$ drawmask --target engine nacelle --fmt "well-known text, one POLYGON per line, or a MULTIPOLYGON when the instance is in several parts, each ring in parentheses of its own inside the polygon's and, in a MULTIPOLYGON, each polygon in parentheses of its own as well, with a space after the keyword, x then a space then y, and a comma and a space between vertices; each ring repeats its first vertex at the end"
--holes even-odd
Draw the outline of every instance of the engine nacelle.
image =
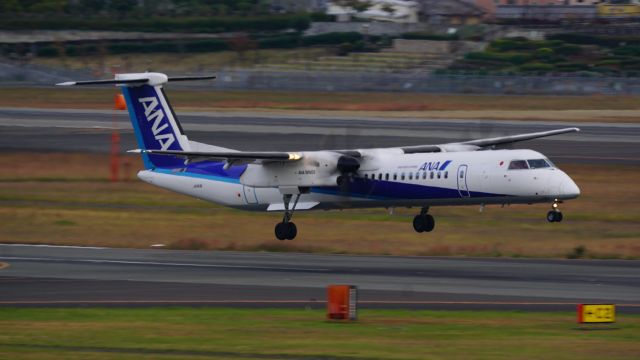
POLYGON ((252 164, 248 165, 247 169, 240 178, 240 181, 243 185, 256 187, 271 187, 294 186, 300 187, 323 186, 336 186, 337 180, 341 173, 338 169, 338 164, 346 168, 358 170, 354 163, 350 160, 339 160, 344 156, 338 153, 326 151, 300 153, 301 159, 297 161, 272 162, 261 164, 252 164))

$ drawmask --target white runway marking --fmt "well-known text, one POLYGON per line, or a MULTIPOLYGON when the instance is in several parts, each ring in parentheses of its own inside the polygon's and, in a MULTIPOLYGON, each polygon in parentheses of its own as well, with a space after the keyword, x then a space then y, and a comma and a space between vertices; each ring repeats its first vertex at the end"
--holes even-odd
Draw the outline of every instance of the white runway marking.
POLYGON ((260 266, 227 265, 209 264, 182 263, 160 262, 135 261, 117 260, 85 259, 72 259, 50 258, 26 257, 22 257, 0 256, 0 260, 13 260, 53 262, 70 262, 79 263, 110 264, 133 265, 150 265, 157 266, 180 267, 222 268, 241 269, 272 270, 323 272, 329 271, 329 269, 313 268, 274 267, 260 266))

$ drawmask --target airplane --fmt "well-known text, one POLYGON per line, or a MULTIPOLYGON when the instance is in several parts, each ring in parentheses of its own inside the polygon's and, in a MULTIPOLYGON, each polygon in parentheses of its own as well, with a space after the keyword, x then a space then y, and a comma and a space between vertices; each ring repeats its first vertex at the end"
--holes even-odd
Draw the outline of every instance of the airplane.
POLYGON ((73 81, 57 84, 62 86, 111 84, 120 87, 125 100, 139 148, 130 151, 141 154, 145 169, 138 172, 138 178, 147 183, 182 194, 238 209, 254 211, 283 212, 283 219, 275 225, 275 237, 280 240, 293 240, 299 232, 292 220, 295 211, 359 208, 373 208, 418 207, 421 211, 413 218, 413 228, 418 233, 434 231, 435 221, 429 210, 432 206, 551 203, 551 209, 547 214, 547 222, 562 222, 563 216, 558 204, 580 196, 580 190, 574 181, 541 153, 527 149, 509 150, 495 147, 523 141, 579 131, 576 127, 539 132, 450 143, 399 147, 286 152, 241 151, 193 141, 186 136, 165 94, 163 86, 169 82, 212 79, 216 76, 170 77, 162 73, 146 72, 116 74, 113 80, 73 81))

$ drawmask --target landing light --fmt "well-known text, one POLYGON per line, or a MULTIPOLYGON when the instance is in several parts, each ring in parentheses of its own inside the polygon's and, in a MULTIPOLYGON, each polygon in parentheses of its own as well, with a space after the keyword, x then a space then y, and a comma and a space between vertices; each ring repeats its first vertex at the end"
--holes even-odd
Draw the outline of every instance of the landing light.
POLYGON ((289 160, 297 160, 301 159, 301 156, 299 154, 295 153, 290 153, 289 156, 289 160))
POLYGON ((552 207, 555 209, 558 208, 558 204, 557 203, 553 203, 552 207))

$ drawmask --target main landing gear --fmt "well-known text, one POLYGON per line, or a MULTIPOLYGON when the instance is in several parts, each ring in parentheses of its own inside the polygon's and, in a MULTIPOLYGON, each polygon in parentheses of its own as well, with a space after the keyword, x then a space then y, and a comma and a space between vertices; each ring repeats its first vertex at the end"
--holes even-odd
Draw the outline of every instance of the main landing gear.
POLYGON ((428 207, 423 207, 420 214, 415 216, 413 220, 413 226, 415 231, 419 233, 426 232, 432 232, 435 226, 435 221, 433 216, 428 213, 428 207))
POLYGON ((285 210, 282 222, 276 224, 275 229, 275 235, 278 240, 292 240, 296 237, 297 233, 297 228, 295 224, 291 220, 293 216, 293 213, 300 197, 300 193, 295 195, 295 200, 293 206, 290 211, 289 205, 293 195, 289 194, 286 194, 282 196, 284 201, 285 210))
POLYGON ((563 219, 563 215, 561 211, 559 209, 559 203, 556 199, 552 205, 552 210, 547 213, 547 221, 550 222, 561 222, 563 219))

